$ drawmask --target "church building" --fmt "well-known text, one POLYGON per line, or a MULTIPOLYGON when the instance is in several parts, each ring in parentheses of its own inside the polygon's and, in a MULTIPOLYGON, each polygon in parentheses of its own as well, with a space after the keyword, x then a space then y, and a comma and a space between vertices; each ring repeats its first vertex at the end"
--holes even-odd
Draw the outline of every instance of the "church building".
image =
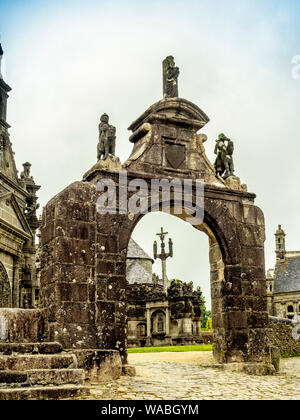
POLYGON ((280 224, 275 234, 276 242, 276 264, 274 269, 268 270, 267 277, 267 290, 268 310, 270 315, 283 318, 296 319, 296 317, 300 316, 300 251, 286 251, 286 235, 280 224))
POLYGON ((7 122, 7 107, 8 93, 12 90, 5 82, 1 73, 1 63, 3 55, 3 51, 0 43, 0 307, 19 307, 30 308, 36 306, 38 295, 38 285, 36 281, 35 255, 36 251, 35 240, 35 233, 40 224, 35 213, 38 207, 36 193, 41 186, 36 185, 33 178, 30 174, 31 163, 27 162, 23 165, 24 169, 19 178, 9 133, 10 126, 7 122))

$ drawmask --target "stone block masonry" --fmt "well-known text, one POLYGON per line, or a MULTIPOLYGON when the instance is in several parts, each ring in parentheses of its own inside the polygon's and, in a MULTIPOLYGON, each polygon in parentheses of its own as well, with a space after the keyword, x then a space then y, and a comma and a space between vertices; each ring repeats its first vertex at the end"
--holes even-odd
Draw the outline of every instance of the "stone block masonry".
POLYGON ((270 317, 270 327, 268 330, 268 334, 271 344, 279 348, 280 349, 281 357, 300 357, 300 323, 298 324, 298 339, 293 338, 293 332, 297 327, 295 323, 288 319, 278 318, 274 317, 270 317))

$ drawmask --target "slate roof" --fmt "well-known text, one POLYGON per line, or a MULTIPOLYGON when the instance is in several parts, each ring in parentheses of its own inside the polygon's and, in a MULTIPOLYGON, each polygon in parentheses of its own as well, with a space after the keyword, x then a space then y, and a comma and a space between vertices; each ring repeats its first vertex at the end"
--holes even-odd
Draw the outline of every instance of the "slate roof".
POLYGON ((128 267, 127 265, 126 277, 129 284, 140 283, 138 284, 143 284, 148 283, 146 284, 152 283, 152 276, 137 260, 132 262, 128 267))
POLYGON ((300 256, 290 257, 286 258, 285 262, 281 264, 276 268, 274 284, 274 293, 291 292, 300 292, 300 256))
POLYGON ((150 260, 153 262, 154 262, 152 258, 135 242, 132 238, 130 238, 128 246, 127 255, 127 259, 145 259, 150 260))

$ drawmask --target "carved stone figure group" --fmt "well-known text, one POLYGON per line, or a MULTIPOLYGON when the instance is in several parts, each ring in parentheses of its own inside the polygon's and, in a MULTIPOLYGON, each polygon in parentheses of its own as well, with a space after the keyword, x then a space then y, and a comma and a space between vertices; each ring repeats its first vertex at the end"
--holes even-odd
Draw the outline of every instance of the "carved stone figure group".
POLYGON ((234 175, 234 168, 233 157, 232 157, 234 149, 234 145, 233 141, 228 138, 222 133, 221 133, 216 141, 215 150, 214 152, 217 156, 214 166, 215 166, 216 174, 224 178, 225 179, 229 177, 234 175))

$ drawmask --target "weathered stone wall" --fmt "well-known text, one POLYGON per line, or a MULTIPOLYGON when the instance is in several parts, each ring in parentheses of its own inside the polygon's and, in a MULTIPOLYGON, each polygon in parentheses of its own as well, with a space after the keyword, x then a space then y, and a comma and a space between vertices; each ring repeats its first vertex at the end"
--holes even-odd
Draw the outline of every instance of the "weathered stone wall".
POLYGON ((126 356, 126 301, 125 297, 126 283, 126 268, 127 238, 119 238, 121 225, 126 225, 126 216, 121 217, 108 215, 104 216, 96 213, 96 205, 97 197, 95 184, 86 182, 75 182, 51 200, 44 209, 41 230, 42 234, 41 271, 41 305, 48 308, 49 312, 50 340, 58 340, 65 348, 88 349, 119 349, 125 362, 126 356))
POLYGON ((279 348, 282 357, 289 357, 300 356, 300 324, 298 330, 298 340, 294 340, 292 332, 296 329, 296 325, 289 320, 272 317, 270 319, 270 327, 267 332, 269 339, 271 344, 279 348))
POLYGON ((50 340, 54 341, 59 339, 64 348, 98 348, 97 333, 95 327, 96 315, 95 288, 95 277, 94 279, 96 233, 95 202, 92 202, 93 189, 90 184, 77 182, 73 184, 51 200, 45 208, 43 214, 42 229, 41 278, 41 306, 48 308, 49 314, 50 340))
POLYGON ((29 343, 46 341, 48 337, 48 327, 47 312, 44 310, 9 308, 0 308, 0 342, 23 343, 29 343))
POLYGON ((13 257, 10 255, 3 252, 0 252, 0 260, 5 268, 8 278, 10 285, 10 287, 12 287, 13 279, 13 265, 14 267, 13 257))
POLYGON ((92 382, 109 382, 113 380, 117 379, 121 376, 122 370, 122 364, 120 354, 117 350, 86 350, 83 349, 79 350, 75 350, 72 352, 76 355, 78 367, 85 370, 85 379, 92 382))

